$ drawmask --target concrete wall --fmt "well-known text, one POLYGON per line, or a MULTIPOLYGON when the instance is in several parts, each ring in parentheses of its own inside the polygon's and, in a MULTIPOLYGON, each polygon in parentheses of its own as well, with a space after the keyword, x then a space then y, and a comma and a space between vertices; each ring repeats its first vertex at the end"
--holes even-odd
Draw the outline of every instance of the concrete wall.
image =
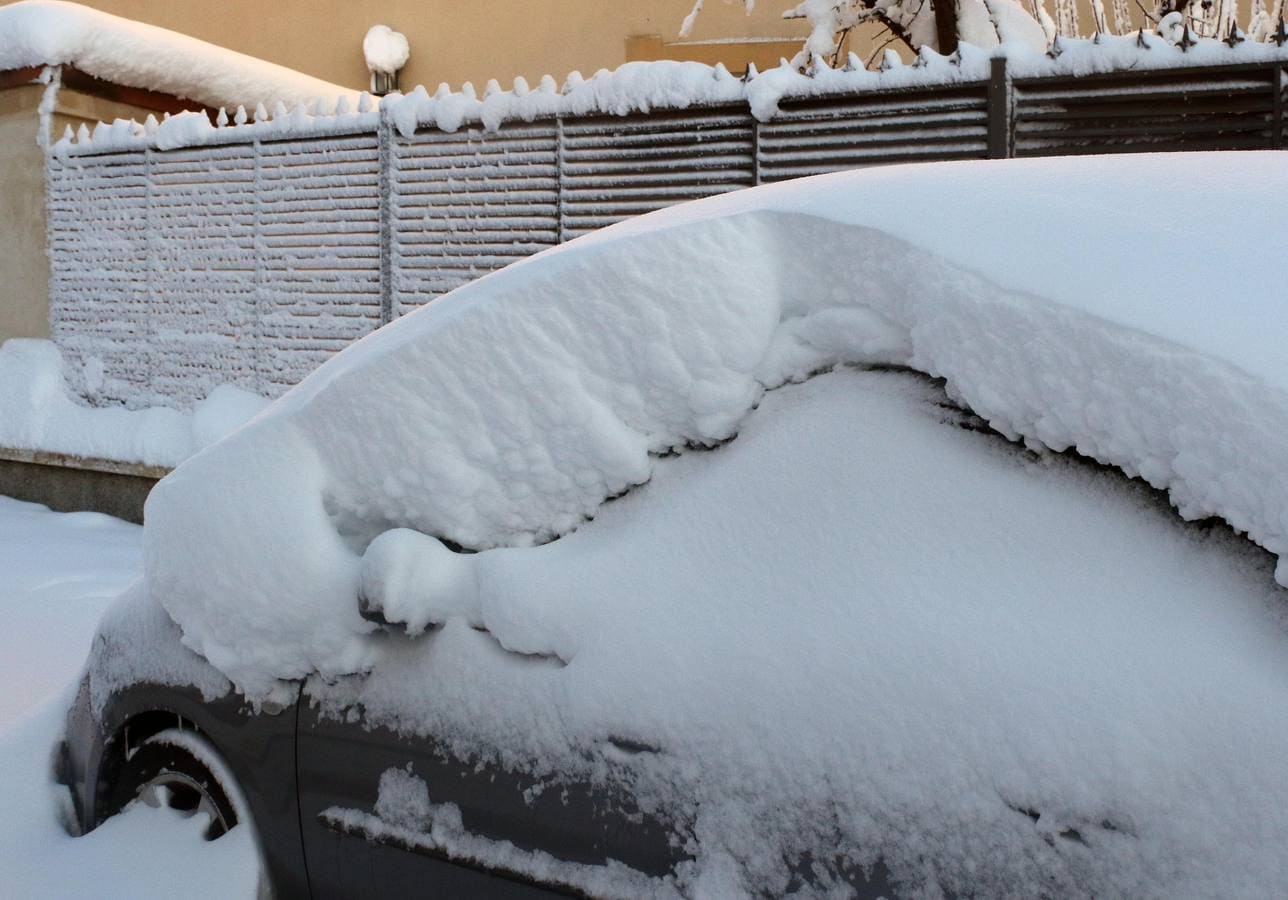
POLYGON ((94 511, 142 524, 146 497, 155 483, 169 471, 161 468, 27 451, 15 451, 0 447, 0 495, 45 505, 57 511, 94 511))
POLYGON ((45 247, 45 221, 43 150, 37 145, 38 123, 37 111, 44 88, 35 85, 0 90, 0 343, 11 337, 48 337, 48 291, 49 267, 45 247))

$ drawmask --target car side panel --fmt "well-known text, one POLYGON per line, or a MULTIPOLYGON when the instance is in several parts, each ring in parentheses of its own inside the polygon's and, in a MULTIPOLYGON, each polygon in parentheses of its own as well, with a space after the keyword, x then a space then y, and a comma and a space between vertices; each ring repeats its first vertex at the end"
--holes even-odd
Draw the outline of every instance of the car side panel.
POLYGON ((538 884, 519 871, 486 871, 475 863, 455 858, 427 843, 338 825, 335 811, 374 812, 381 775, 391 769, 407 769, 425 781, 434 804, 450 803, 459 807, 464 828, 469 834, 589 866, 602 866, 610 858, 650 875, 667 875, 680 857, 663 824, 637 813, 626 796, 587 786, 573 786, 542 792, 531 791, 533 780, 496 767, 458 759, 433 740, 411 740, 384 729, 369 729, 360 723, 323 716, 306 701, 300 703, 299 768, 301 825, 315 899, 349 897, 449 897, 516 898, 565 896, 571 892, 562 884, 538 884))

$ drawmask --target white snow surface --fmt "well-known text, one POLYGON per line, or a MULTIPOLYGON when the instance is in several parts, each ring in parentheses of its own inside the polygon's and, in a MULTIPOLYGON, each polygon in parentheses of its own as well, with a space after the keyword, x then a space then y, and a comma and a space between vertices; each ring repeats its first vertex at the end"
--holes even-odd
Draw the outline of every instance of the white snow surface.
MULTIPOLYGON (((1288 876, 1280 849, 1288 827, 1280 749, 1288 735, 1288 617, 1267 556, 1226 532, 1186 527, 1145 488, 1051 455, 1030 457, 999 439, 956 428, 938 390, 911 375, 841 370, 768 393, 729 445, 658 462, 651 482, 601 509, 593 522, 549 545, 488 551, 466 557, 480 584, 474 606, 447 613, 442 630, 412 639, 392 635, 371 674, 309 691, 337 715, 358 704, 368 719, 533 773, 541 789, 557 791, 563 779, 623 778, 644 801, 675 810, 695 858, 650 894, 725 897, 784 894, 786 858, 835 850, 860 865, 883 859, 907 893, 934 886, 974 896, 1262 896, 1280 893, 1288 876), (623 739, 655 750, 629 755, 617 749, 623 739)), ((426 843, 528 871, 505 847, 462 849, 434 812, 424 826, 426 843)), ((602 872, 595 895, 642 897, 637 872, 602 872)), ((387 828, 416 830, 390 797, 373 811, 387 828)), ((589 874, 568 866, 543 873, 575 887, 589 874)))
POLYGON ((409 59, 410 50, 407 38, 401 33, 395 31, 387 25, 374 25, 366 34, 363 41, 364 59, 369 70, 392 74, 402 68, 409 59))
POLYGON ((85 837, 71 838, 58 817, 71 803, 65 789, 53 784, 49 760, 62 731, 64 716, 100 618, 114 597, 141 574, 141 528, 94 513, 57 514, 41 506, 0 497, 0 672, 5 688, 0 694, 0 794, 5 804, 0 820, 0 864, 4 896, 39 898, 121 897, 148 898, 253 896, 258 873, 256 850, 247 829, 235 829, 223 839, 209 844, 201 838, 206 823, 199 816, 185 821, 166 811, 134 806, 85 837))
POLYGON ((664 747, 633 773, 647 796, 693 799, 694 864, 680 881, 735 888, 784 878, 781 859, 838 840, 864 863, 882 856, 903 882, 1026 895, 1050 884, 1095 895, 1243 894, 1288 890, 1288 802, 1279 764, 1288 731, 1288 650, 1271 562, 1240 539, 1188 530, 1117 476, 1087 474, 1056 460, 1026 465, 1003 442, 942 425, 932 391, 880 374, 834 373, 803 387, 775 389, 841 363, 905 366, 932 376, 997 430, 1036 449, 1070 449, 1148 480, 1188 518, 1220 516, 1276 555, 1288 551, 1288 372, 1282 284, 1272 266, 1245 264, 1247 223, 1283 234, 1288 165, 1280 153, 1235 153, 957 163, 864 170, 725 195, 627 222, 484 277, 354 344, 229 439, 187 461, 155 488, 146 507, 145 584, 197 649, 254 699, 272 696, 285 678, 369 674, 315 690, 327 702, 359 699, 370 718, 448 739, 549 776, 587 766, 585 748, 613 734, 664 747), (415 633, 443 622, 430 636, 377 635, 359 615, 359 597, 415 633), (457 560, 438 539, 483 552, 457 560), (1204 253, 1177 252, 1202 234, 1204 253), (713 453, 686 451, 738 437, 713 453), (519 652, 565 663, 538 667, 519 652))
POLYGON ((49 65, 72 65, 90 75, 125 86, 152 90, 190 99, 211 107, 253 107, 260 102, 270 108, 278 102, 294 105, 322 97, 333 102, 342 95, 355 104, 359 92, 290 69, 175 32, 60 0, 26 0, 0 7, 0 70, 49 65))
POLYGON ((53 342, 33 339, 10 339, 0 345, 0 448, 42 451, 171 468, 197 451, 221 439, 263 410, 269 402, 260 396, 229 385, 220 385, 189 413, 161 406, 132 411, 119 407, 89 407, 73 397, 67 386, 61 355, 53 342))

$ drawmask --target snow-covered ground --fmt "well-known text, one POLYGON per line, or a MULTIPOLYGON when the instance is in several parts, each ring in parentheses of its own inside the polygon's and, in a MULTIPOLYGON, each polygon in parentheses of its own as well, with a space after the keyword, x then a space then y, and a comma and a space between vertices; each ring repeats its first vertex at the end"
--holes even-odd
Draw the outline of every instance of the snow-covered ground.
POLYGON ((252 897, 255 883, 254 857, 240 828, 213 844, 201 840, 201 823, 140 805, 83 838, 70 838, 59 819, 61 792, 50 783, 50 754, 61 733, 63 718, 101 614, 114 597, 141 573, 141 528, 95 513, 57 514, 39 506, 0 496, 0 702, 0 895, 17 898, 111 898, 252 897))

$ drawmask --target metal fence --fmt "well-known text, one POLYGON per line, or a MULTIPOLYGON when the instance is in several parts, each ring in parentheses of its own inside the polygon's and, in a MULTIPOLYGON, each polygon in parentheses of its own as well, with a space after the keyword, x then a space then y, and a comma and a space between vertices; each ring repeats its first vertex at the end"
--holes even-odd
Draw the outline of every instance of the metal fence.
POLYGON ((275 396, 355 338, 433 298, 513 261, 610 223, 686 200, 767 182, 858 167, 902 162, 1116 152, 1285 148, 1288 63, 1137 71, 1078 77, 1011 78, 1004 59, 996 59, 990 77, 977 82, 784 100, 773 120, 758 122, 744 105, 506 123, 494 132, 475 124, 450 133, 425 128, 406 138, 385 122, 373 133, 199 147, 51 156, 48 173, 52 329, 78 389, 97 403, 189 404, 223 382, 275 396))

